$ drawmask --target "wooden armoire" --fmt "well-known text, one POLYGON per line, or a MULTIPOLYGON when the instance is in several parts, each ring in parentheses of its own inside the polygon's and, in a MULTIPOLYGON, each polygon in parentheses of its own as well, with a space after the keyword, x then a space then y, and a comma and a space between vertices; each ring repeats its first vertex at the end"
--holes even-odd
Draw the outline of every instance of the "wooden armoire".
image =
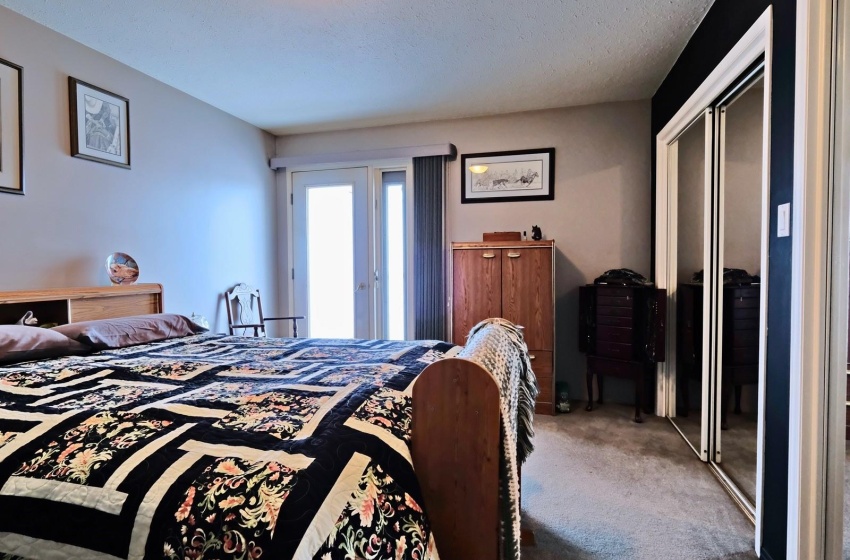
POLYGON ((555 390, 554 359, 555 323, 554 288, 554 240, 538 241, 474 242, 452 242, 451 311, 452 342, 456 344, 464 345, 470 329, 485 318, 501 317, 523 327, 533 370, 541 387, 535 409, 537 413, 554 414, 555 390))

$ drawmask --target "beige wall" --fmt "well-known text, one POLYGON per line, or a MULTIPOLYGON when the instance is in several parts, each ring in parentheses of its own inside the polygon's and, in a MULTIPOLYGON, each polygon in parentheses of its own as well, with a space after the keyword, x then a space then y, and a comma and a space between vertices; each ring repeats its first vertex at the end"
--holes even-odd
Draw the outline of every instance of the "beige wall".
POLYGON ((725 267, 745 269, 749 274, 761 274, 761 207, 764 91, 762 87, 753 87, 726 108, 725 156, 724 253, 725 267))
MULTIPOLYGON (((293 156, 451 142, 457 146, 459 154, 468 153, 552 147, 556 148, 555 201, 479 204, 460 204, 460 157, 448 165, 447 214, 448 240, 453 241, 480 240, 484 231, 526 230, 530 234, 533 223, 541 227, 545 238, 556 240, 558 379, 569 381, 573 398, 585 396, 583 355, 578 352, 576 338, 578 287, 611 268, 629 267, 649 277, 650 248, 650 107, 648 100, 477 118, 279 137, 276 142, 278 156, 293 156)), ((632 388, 627 384, 615 393, 631 398, 632 388)), ((612 379, 608 386, 617 387, 617 381, 612 379)))
POLYGON ((114 251, 127 252, 139 261, 142 282, 159 282, 165 285, 165 305, 168 312, 201 313, 224 328, 223 307, 217 300, 223 289, 240 280, 255 283, 274 299, 274 177, 266 162, 273 149, 273 138, 262 131, 10 11, 0 7, 0 56, 24 67, 24 115, 26 196, 0 194, 0 290, 109 284, 104 269, 105 256, 114 251), (68 74, 130 99, 132 170, 128 170, 69 157, 68 74))
POLYGON ((677 274, 679 283, 690 282, 694 274, 704 268, 704 240, 705 168, 705 118, 702 117, 682 134, 678 141, 678 205, 677 274))

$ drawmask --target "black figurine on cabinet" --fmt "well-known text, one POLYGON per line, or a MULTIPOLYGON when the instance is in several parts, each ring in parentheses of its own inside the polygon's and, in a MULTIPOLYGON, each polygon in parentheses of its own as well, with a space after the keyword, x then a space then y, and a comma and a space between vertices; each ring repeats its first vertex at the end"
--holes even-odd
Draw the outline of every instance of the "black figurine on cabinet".
POLYGON ((587 355, 587 367, 588 411, 593 410, 593 377, 596 373, 599 392, 598 404, 602 404, 603 381, 602 376, 615 376, 635 381, 635 422, 642 422, 641 412, 642 404, 646 404, 645 412, 650 413, 649 406, 652 401, 652 384, 645 381, 654 379, 655 364, 665 360, 666 290, 657 289, 653 286, 592 284, 580 288, 579 333, 579 350, 587 355))
POLYGON ((538 241, 542 239, 542 232, 540 227, 536 225, 532 225, 532 240, 538 241))

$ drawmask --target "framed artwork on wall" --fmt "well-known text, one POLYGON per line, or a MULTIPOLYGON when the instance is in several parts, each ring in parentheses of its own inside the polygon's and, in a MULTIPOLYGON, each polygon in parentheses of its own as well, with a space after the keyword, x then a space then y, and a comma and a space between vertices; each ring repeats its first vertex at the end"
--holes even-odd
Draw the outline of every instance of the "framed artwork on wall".
POLYGON ((546 200, 554 200, 554 172, 555 152, 553 148, 514 151, 468 154, 461 155, 461 203, 473 203, 546 200))
POLYGON ((129 100, 123 97, 69 76, 69 94, 71 145, 71 156, 130 169, 130 133, 129 100))
POLYGON ((22 67, 0 58, 0 192, 24 195, 23 146, 23 124, 22 67))

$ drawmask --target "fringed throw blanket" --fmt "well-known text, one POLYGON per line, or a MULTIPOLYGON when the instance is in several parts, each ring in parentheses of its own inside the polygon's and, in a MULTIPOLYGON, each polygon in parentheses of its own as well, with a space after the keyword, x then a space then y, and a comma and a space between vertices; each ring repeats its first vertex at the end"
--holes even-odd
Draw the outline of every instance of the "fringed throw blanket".
POLYGON ((502 554, 503 560, 518 560, 520 556, 520 485, 518 469, 532 451, 534 403, 538 393, 538 385, 529 360, 527 348, 521 330, 511 322, 503 319, 487 319, 474 327, 470 332, 466 347, 457 356, 477 363, 486 369, 496 381, 500 389, 502 451, 500 455, 500 487, 502 554))

